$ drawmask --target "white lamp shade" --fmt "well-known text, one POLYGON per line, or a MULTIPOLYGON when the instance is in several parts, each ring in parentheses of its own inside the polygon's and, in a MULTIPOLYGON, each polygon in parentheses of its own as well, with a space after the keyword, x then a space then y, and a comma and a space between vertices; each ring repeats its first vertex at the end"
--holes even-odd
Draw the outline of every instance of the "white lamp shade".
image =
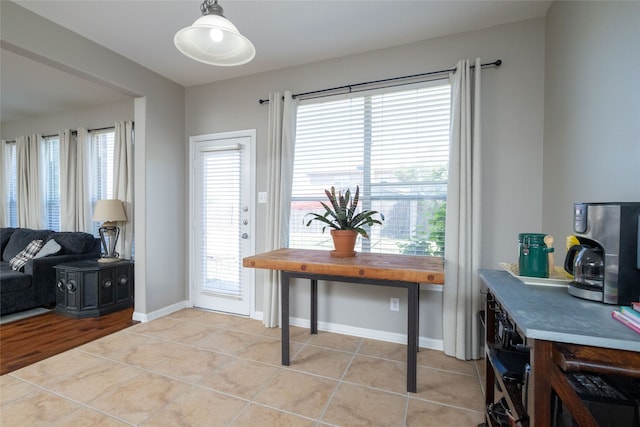
POLYGON ((96 203, 93 216, 93 221, 111 222, 122 221, 126 221, 127 219, 122 201, 115 199, 105 199, 103 200, 98 200, 96 203))
POLYGON ((177 49, 186 56, 192 59, 209 65, 228 66, 235 66, 247 63, 255 57, 255 49, 253 45, 246 37, 242 36, 234 25, 228 20, 222 16, 210 14, 202 16, 196 20, 192 26, 181 29, 174 37, 174 43, 177 49))

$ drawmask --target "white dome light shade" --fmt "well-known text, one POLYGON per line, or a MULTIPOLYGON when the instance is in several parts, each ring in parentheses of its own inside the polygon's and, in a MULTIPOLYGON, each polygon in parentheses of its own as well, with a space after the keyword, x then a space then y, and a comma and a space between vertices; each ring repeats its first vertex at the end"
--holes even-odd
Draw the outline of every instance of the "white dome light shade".
POLYGON ((191 59, 207 64, 222 66, 236 66, 250 62, 255 56, 255 49, 253 45, 246 37, 242 36, 234 25, 224 17, 219 15, 209 14, 198 18, 192 26, 181 29, 174 37, 174 44, 179 51, 191 59))

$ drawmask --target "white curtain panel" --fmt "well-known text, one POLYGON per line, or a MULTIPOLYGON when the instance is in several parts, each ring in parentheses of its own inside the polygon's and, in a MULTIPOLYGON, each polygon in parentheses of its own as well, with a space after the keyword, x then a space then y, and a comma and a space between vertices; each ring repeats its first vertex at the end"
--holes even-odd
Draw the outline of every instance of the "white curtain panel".
POLYGON ((75 188, 76 192, 75 198, 76 224, 77 231, 82 231, 93 234, 93 227, 91 197, 91 183, 93 182, 91 178, 91 148, 92 144, 91 137, 86 128, 78 128, 76 132, 76 159, 75 178, 76 184, 75 188))
POLYGON ((45 187, 44 178, 44 149, 42 146, 42 137, 38 134, 30 134, 32 135, 16 137, 16 172, 17 204, 18 226, 26 228, 39 229, 45 229, 45 195, 44 191, 45 187))
POLYGON ((78 231, 76 227, 76 205, 75 201, 76 193, 76 174, 77 156, 76 139, 70 130, 59 131, 60 168, 59 172, 60 186, 60 211, 61 231, 78 231))
POLYGON ((60 197, 61 231, 80 231, 92 233, 89 168, 90 160, 88 156, 90 142, 87 130, 81 127, 75 134, 70 130, 59 131, 60 151, 60 197))
POLYGON ((8 152, 8 145, 5 140, 0 140, 0 227, 9 227, 9 177, 10 169, 8 152))
POLYGON ((452 76, 451 127, 445 239, 445 282, 443 296, 443 341, 445 354, 464 360, 480 358, 480 327, 478 319, 478 312, 481 308, 480 280, 477 273, 480 261, 481 201, 481 184, 480 179, 481 153, 480 98, 480 84, 481 68, 480 57, 475 60, 475 72, 472 72, 469 60, 460 60, 452 76), (472 76, 476 77, 472 84, 472 76))
POLYGON ((121 230, 116 249, 122 259, 131 259, 132 254, 133 234, 133 127, 133 123, 130 121, 115 122, 114 157, 114 167, 113 198, 123 201, 127 220, 118 224, 121 230))
MULTIPOLYGON (((278 91, 269 95, 269 120, 267 148, 268 152, 267 164, 268 196, 266 222, 265 251, 269 251, 288 247, 288 237, 292 182, 297 106, 297 100, 293 99, 291 92, 285 90, 284 95, 278 91)), ((280 324, 279 313, 280 299, 279 272, 269 270, 265 273, 263 311, 263 322, 266 327, 275 327, 280 324)))

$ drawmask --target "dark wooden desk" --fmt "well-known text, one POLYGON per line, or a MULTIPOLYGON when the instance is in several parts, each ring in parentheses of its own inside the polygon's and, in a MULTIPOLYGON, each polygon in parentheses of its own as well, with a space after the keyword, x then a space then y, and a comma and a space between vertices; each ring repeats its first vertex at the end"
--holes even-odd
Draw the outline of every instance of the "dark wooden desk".
POLYGON ((290 278, 309 278, 311 286, 311 308, 310 333, 317 334, 317 281, 320 280, 406 288, 408 292, 407 383, 407 391, 416 393, 419 309, 419 283, 444 284, 443 258, 435 257, 366 253, 358 253, 355 257, 345 258, 332 257, 329 251, 293 249, 281 249, 244 258, 243 267, 277 270, 281 272, 282 364, 286 366, 290 365, 289 350, 289 286, 290 278))
MULTIPOLYGON (((479 274, 487 288, 487 299, 485 313, 486 326, 485 393, 487 408, 504 396, 514 417, 523 421, 517 425, 537 427, 548 427, 553 425, 555 394, 562 402, 567 411, 580 427, 597 427, 599 423, 569 381, 568 375, 577 372, 590 375, 604 374, 625 377, 640 378, 640 339, 637 333, 611 318, 611 312, 616 306, 580 299, 569 295, 565 287, 553 286, 528 285, 506 271, 480 270, 479 274), (491 356, 491 349, 503 347, 503 341, 496 332, 496 316, 498 312, 505 318, 529 350, 530 366, 528 388, 517 386, 515 381, 504 381, 491 356), (501 394, 495 393, 495 383, 500 384, 501 394)), ((491 425, 488 412, 485 416, 487 425, 491 425)))

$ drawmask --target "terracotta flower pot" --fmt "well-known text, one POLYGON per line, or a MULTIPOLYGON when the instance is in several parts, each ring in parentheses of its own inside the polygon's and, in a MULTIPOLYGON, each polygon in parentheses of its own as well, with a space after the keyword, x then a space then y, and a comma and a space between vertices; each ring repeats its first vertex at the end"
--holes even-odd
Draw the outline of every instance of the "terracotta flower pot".
POLYGON ((338 257, 352 257, 356 255, 354 249, 358 233, 353 230, 334 230, 336 229, 330 231, 334 242, 335 251, 331 251, 331 256, 338 257))

